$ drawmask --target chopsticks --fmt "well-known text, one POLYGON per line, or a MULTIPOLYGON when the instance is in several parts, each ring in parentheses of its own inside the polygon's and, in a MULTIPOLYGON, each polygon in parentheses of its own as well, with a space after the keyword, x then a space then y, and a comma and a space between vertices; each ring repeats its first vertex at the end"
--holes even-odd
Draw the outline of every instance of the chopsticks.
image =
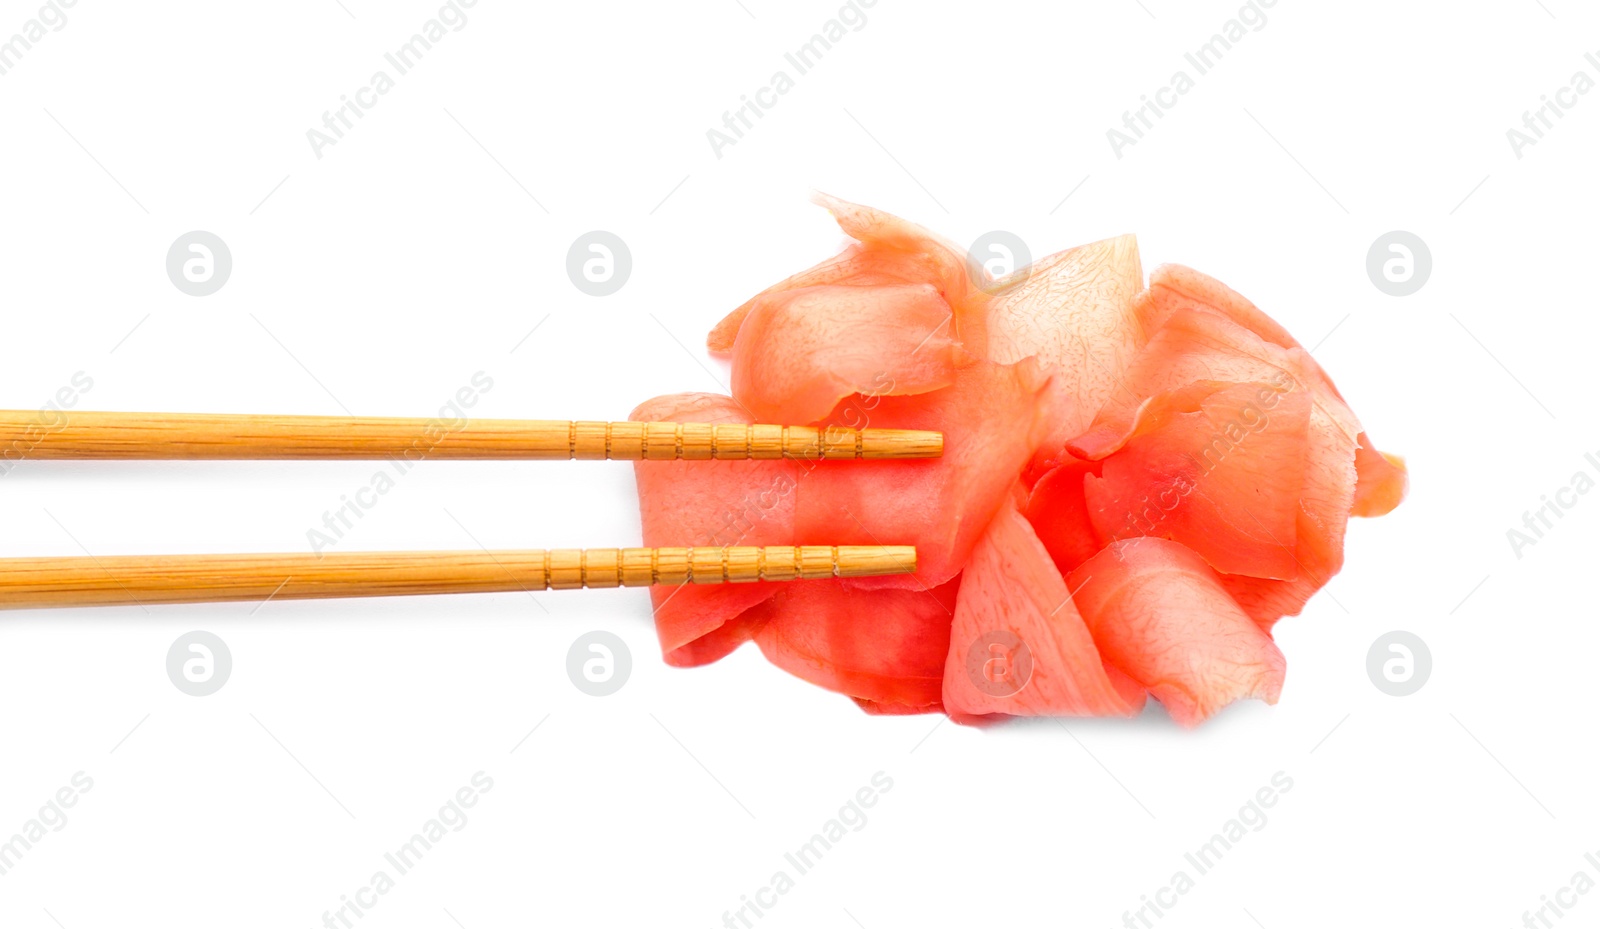
MULTIPOLYGON (((638 587, 909 574, 917 569, 917 550, 907 545, 732 545, 725 547, 657 548, 537 548, 499 552, 284 553, 280 555, 146 555, 0 559, 0 609, 199 603, 554 590, 584 587, 638 587)), ((942 433, 916 430, 675 422, 580 422, 537 419, 418 419, 348 416, 249 416, 173 413, 89 413, 85 411, 14 411, 0 411, 0 474, 18 461, 160 461, 270 459, 393 459, 455 461, 466 459, 617 459, 621 461, 769 461, 773 459, 890 461, 942 456, 942 433)))
MULTIPOLYGON (((309 599, 795 580, 913 573, 917 566, 914 546, 844 546, 622 548, 482 551, 251 554, 0 559, 0 609, 309 599)), ((73 411, 0 411, 0 474, 19 460, 472 459, 687 460, 885 460, 935 458, 943 454, 943 434, 918 430, 734 424, 124 413, 73 411)))
POLYGON ((526 550, 459 552, 383 552, 324 554, 259 554, 30 558, 0 559, 0 609, 257 601, 497 592, 795 580, 914 573, 917 553, 912 546, 733 546, 727 547, 526 550))
POLYGON ((19 460, 364 459, 405 458, 413 460, 516 459, 640 460, 841 459, 886 460, 941 457, 943 448, 942 433, 899 429, 653 422, 616 422, 135 413, 0 410, 0 460, 8 464, 19 460))

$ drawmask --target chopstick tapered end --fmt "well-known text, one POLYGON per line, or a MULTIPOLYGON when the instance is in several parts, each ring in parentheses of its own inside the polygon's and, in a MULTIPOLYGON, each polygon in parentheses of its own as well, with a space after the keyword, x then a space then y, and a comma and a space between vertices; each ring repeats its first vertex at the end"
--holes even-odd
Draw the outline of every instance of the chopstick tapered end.
POLYGON ((917 554, 915 546, 839 546, 836 564, 837 577, 861 577, 906 574, 915 573, 917 566, 917 554))
POLYGON ((942 432, 932 431, 868 428, 861 431, 861 458, 865 460, 922 459, 943 457, 944 439, 942 432))

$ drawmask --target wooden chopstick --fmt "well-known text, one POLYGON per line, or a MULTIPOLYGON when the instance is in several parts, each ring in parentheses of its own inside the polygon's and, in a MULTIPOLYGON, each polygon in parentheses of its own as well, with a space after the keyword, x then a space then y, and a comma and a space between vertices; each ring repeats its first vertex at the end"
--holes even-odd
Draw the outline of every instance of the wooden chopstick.
POLYGON ((943 449, 942 433, 897 429, 651 422, 604 422, 134 413, 0 410, 0 467, 22 460, 107 459, 494 459, 667 460, 808 459, 908 459, 940 457, 943 449))
POLYGON ((811 579, 912 573, 916 567, 916 549, 911 546, 738 546, 730 547, 523 550, 454 552, 391 552, 29 558, 0 559, 0 609, 280 600, 521 591, 811 579))

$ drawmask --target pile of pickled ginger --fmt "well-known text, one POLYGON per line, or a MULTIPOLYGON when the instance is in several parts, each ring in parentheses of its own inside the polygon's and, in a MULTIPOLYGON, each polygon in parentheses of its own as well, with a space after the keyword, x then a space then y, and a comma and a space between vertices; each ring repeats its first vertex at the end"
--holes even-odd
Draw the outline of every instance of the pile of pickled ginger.
POLYGON ((1327 374, 1286 330, 1228 286, 1189 268, 1163 264, 1145 279, 1135 239, 1125 236, 1062 251, 1000 280, 990 279, 964 252, 909 222, 868 207, 819 196, 852 241, 842 253, 754 295, 713 328, 708 349, 731 360, 731 396, 701 393, 660 396, 634 410, 634 420, 805 424, 938 430, 946 436, 942 459, 904 461, 643 461, 636 464, 645 545, 915 544, 920 557, 916 574, 828 581, 654 588, 655 621, 666 662, 681 667, 713 662, 751 639, 771 662, 806 681, 846 695, 871 714, 943 712, 962 722, 1009 716, 1132 716, 1152 697, 1181 725, 1194 725, 1241 697, 1276 702, 1286 673, 1272 626, 1304 605, 1341 568, 1347 518, 1388 513, 1407 490, 1403 461, 1377 451, 1327 374))

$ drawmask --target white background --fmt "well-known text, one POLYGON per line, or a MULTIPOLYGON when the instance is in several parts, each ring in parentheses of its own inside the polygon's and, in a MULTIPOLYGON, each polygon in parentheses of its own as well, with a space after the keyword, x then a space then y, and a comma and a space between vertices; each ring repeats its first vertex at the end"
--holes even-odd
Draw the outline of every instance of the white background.
MULTIPOLYGON (((534 5, 484 0, 320 160, 305 136, 439 8, 422 0, 127 4, 82 0, 0 80, 2 405, 37 408, 81 370, 94 379, 82 408, 429 416, 479 370, 494 380, 474 416, 618 419, 656 393, 721 389, 703 334, 729 307, 841 245, 811 187, 886 208, 964 243, 995 227, 1021 234, 1037 255, 1127 230, 1139 234, 1146 268, 1176 260, 1221 276, 1315 348, 1380 446, 1409 457, 1414 490, 1394 515, 1351 524, 1345 572, 1278 632, 1290 671, 1279 706, 1242 705, 1187 733, 1155 709, 1137 721, 1026 722, 977 732, 927 717, 874 718, 767 665, 752 647, 703 670, 663 667, 642 591, 9 613, 0 618, 0 834, 10 835, 80 770, 95 786, 0 882, 0 925, 317 926, 480 769, 495 781, 470 816, 364 916, 363 927, 486 927, 539 923, 714 927, 880 770, 894 788, 762 921, 761 926, 1118 925, 1279 770, 1295 783, 1267 819, 1166 914, 1161 926, 1517 925, 1600 850, 1592 749, 1599 495, 1590 494, 1518 559, 1505 534, 1600 452, 1594 404, 1597 92, 1517 158, 1505 134, 1600 51, 1600 17, 1576 0, 1515 0, 1493 5, 1284 0, 1120 160, 1105 135, 1240 9, 1235 1, 936 4, 883 0, 737 144, 715 157, 705 135, 839 10, 834 0, 534 5), (633 648, 634 676, 615 697, 586 697, 566 679, 567 646, 591 629, 614 630, 633 648), (1367 680, 1366 649, 1390 629, 1414 630, 1432 646, 1434 676, 1415 697, 1386 697, 1367 680), (569 243, 592 228, 617 232, 632 248, 633 277, 611 298, 580 295, 563 269, 569 243), (1416 232, 1432 247, 1433 277, 1414 297, 1385 297, 1366 278, 1367 246, 1391 228, 1416 232), (233 277, 213 297, 186 297, 165 276, 167 246, 192 228, 216 232, 232 247, 233 277), (171 641, 194 628, 220 634, 233 652, 233 677, 212 697, 182 695, 163 670, 171 641)), ((0 478, 0 549, 8 555, 307 550, 306 531, 370 478, 371 464, 28 464, 0 478)), ((640 530, 628 464, 435 464, 417 467, 338 546, 342 550, 635 544, 640 530)), ((35 14, 38 0, 3 0, 0 38, 35 14)), ((1600 920, 1600 892, 1568 915, 1600 920)))

